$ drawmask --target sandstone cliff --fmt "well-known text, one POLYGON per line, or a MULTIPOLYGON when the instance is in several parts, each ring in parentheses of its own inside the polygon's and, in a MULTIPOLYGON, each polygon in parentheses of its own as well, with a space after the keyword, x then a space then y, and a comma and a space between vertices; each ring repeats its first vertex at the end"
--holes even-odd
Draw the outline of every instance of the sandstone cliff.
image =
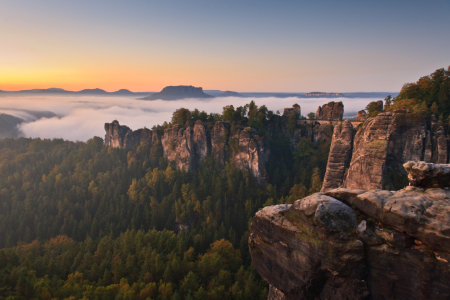
POLYGON ((148 143, 152 142, 152 131, 146 128, 133 131, 128 127, 123 125, 120 125, 118 121, 115 120, 111 123, 105 123, 105 132, 106 130, 105 139, 105 145, 110 147, 121 148, 133 149, 136 145, 148 143))
MULTIPOLYGON (((297 201, 291 205, 279 205, 266 207, 257 213, 252 223, 249 244, 253 265, 258 272, 271 286, 270 299, 448 299, 450 295, 450 287, 447 282, 450 277, 450 190, 440 188, 423 189, 414 185, 396 192, 340 188, 323 193, 317 193, 297 201)), ((426 171, 415 170, 415 177, 426 178, 431 170, 441 167, 433 164, 426 171)))
POLYGON ((342 102, 333 102, 333 101, 318 107, 316 114, 316 119, 323 120, 342 120, 343 117, 344 107, 342 102))
POLYGON ((403 110, 399 110, 394 113, 380 113, 376 117, 368 119, 357 132, 353 140, 351 154, 351 160, 347 170, 342 173, 342 164, 334 163, 340 161, 346 166, 347 161, 342 161, 343 156, 347 157, 349 147, 339 150, 343 138, 334 134, 331 148, 336 150, 330 151, 329 162, 322 191, 344 186, 351 189, 360 188, 368 190, 375 189, 399 189, 407 183, 406 174, 401 165, 408 161, 419 161, 448 163, 448 139, 444 134, 441 127, 434 131, 427 130, 426 122, 403 110))

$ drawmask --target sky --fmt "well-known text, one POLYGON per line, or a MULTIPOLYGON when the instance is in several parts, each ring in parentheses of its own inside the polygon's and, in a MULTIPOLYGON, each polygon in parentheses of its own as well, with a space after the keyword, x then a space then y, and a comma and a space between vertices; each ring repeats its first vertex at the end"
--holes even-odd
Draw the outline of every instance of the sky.
POLYGON ((447 68, 450 64, 450 0, 412 0, 343 1, 255 0, 137 0, 133 1, 113 0, 82 0, 72 1, 50 0, 0 0, 0 90, 13 90, 56 87, 71 90, 98 88, 113 91, 124 88, 134 91, 158 91, 169 85, 193 85, 209 89, 230 90, 240 92, 354 92, 399 91, 404 83, 413 82, 439 68, 447 68))
MULTIPOLYGON (((0 97, 0 112, 16 116, 24 120, 18 127, 25 137, 40 138, 61 138, 73 141, 86 141, 94 136, 105 137, 104 124, 116 120, 134 130, 145 127, 150 128, 156 125, 161 125, 165 122, 170 122, 174 111, 182 107, 192 110, 196 108, 211 113, 222 113, 224 106, 231 105, 235 107, 243 106, 254 100, 257 106, 266 105, 269 110, 283 112, 284 108, 288 108, 297 102, 301 107, 301 114, 305 116, 310 112, 316 112, 318 106, 329 102, 330 98, 275 98, 271 97, 254 99, 237 97, 215 98, 205 100, 193 99, 186 99, 175 101, 166 101, 160 100, 148 101, 122 97, 106 97, 86 96, 82 97, 66 96, 39 96, 9 97, 0 97), (57 116, 51 117, 37 118, 30 111, 52 112, 57 116)), ((375 99, 353 98, 334 98, 333 101, 342 101, 345 109, 344 117, 354 117, 358 110, 364 109, 367 104, 375 99)))

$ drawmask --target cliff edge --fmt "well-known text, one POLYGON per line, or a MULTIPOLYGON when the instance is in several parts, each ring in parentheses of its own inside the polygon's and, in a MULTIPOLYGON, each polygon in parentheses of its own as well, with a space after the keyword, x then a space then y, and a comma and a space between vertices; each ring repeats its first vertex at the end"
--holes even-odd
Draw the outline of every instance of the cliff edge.
MULTIPOLYGON (((249 244, 253 265, 258 272, 270 285, 269 299, 448 299, 450 295, 450 287, 447 282, 450 277, 450 198, 449 181, 439 187, 424 189, 417 183, 422 181, 411 181, 413 185, 395 192, 379 190, 368 190, 339 188, 323 193, 317 193, 303 199, 297 200, 293 205, 279 205, 266 207, 257 213, 252 223, 249 244)), ((414 161, 405 166, 411 177, 425 179, 431 174, 438 173, 449 167, 430 164, 425 168, 414 161)))

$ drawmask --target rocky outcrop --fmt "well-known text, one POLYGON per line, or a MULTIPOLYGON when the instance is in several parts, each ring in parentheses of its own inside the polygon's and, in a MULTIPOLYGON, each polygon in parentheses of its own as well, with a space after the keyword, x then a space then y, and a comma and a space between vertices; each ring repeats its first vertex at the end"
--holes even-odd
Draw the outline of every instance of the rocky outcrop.
POLYGON ((346 120, 340 124, 335 126, 332 139, 328 161, 322 189, 324 191, 340 187, 342 184, 350 164, 352 154, 353 136, 353 127, 350 121, 346 120))
POLYGON ((256 130, 248 127, 233 135, 234 143, 238 142, 237 143, 237 149, 234 150, 234 159, 237 165, 240 169, 250 171, 255 177, 259 178, 263 178, 265 175, 265 169, 264 165, 268 158, 268 152, 265 148, 262 140, 257 134, 256 130))
POLYGON ((188 171, 194 170, 194 150, 193 133, 191 127, 185 128, 177 124, 172 126, 172 128, 166 129, 163 136, 161 137, 161 141, 163 149, 164 157, 170 161, 174 161, 176 168, 181 170, 188 171))
MULTIPOLYGON (((432 162, 444 164, 448 163, 449 157, 449 138, 445 135, 443 127, 437 122, 429 131, 424 119, 417 115, 408 113, 404 108, 391 113, 381 113, 376 116, 365 121, 354 137, 350 164, 347 172, 343 173, 340 165, 331 163, 328 164, 326 173, 335 175, 333 180, 334 184, 328 185, 326 177, 322 192, 337 187, 337 183, 341 182, 341 185, 351 189, 362 188, 366 190, 379 189, 397 190, 407 184, 407 175, 402 166, 406 161, 419 161, 432 162)), ((337 151, 331 151, 329 161, 340 160, 339 155, 345 155, 347 152, 341 154, 337 151)), ((333 138, 337 144, 341 143, 339 136, 333 138)), ((332 141, 331 149, 335 142, 332 141)))
POLYGON ((188 98, 213 98, 213 96, 205 94, 201 87, 185 86, 166 86, 161 92, 153 94, 149 96, 142 98, 142 100, 176 100, 188 98))
POLYGON ((314 127, 312 129, 312 138, 313 142, 319 142, 320 140, 324 140, 326 141, 332 139, 333 131, 333 126, 330 124, 324 124, 316 123, 314 127))
POLYGON ((333 102, 333 101, 318 107, 316 114, 316 119, 321 120, 342 120, 343 117, 344 107, 342 102, 333 102))
POLYGON ((362 111, 358 111, 356 117, 356 121, 364 122, 367 118, 367 112, 366 114, 365 110, 360 110, 362 111))
POLYGON ((437 164, 421 162, 416 162, 410 161, 406 163, 405 162, 404 167, 408 174, 408 178, 412 186, 421 187, 423 188, 450 187, 450 165, 446 164, 437 164))
POLYGON ((152 131, 146 128, 133 131, 128 126, 120 125, 118 121, 115 120, 111 123, 105 123, 105 132, 106 130, 105 139, 105 145, 109 147, 132 149, 137 145, 150 143, 152 140, 152 131))
POLYGON ((258 272, 271 286, 270 295, 275 299, 448 299, 450 295, 450 287, 447 282, 450 277, 450 190, 437 188, 425 190, 415 187, 408 187, 396 192, 377 190, 370 191, 340 188, 323 193, 318 193, 297 201, 291 205, 279 205, 266 207, 257 213, 252 223, 249 245, 253 265, 258 272))

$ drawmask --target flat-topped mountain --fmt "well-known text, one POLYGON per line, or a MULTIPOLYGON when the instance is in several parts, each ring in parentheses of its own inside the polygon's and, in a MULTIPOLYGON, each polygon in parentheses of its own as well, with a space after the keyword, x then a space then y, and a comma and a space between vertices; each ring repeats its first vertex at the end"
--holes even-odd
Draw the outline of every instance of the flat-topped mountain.
POLYGON ((142 98, 142 100, 177 100, 189 98, 213 98, 213 96, 204 93, 202 87, 186 86, 166 86, 161 92, 153 94, 149 96, 142 98))

